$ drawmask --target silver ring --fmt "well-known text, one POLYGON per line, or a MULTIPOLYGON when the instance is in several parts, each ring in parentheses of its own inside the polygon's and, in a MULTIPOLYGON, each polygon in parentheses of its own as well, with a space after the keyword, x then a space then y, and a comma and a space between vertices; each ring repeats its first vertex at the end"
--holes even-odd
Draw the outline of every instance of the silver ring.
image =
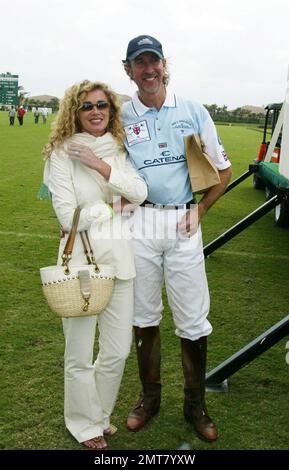
POLYGON ((75 150, 75 154, 79 155, 80 152, 77 150, 75 150))

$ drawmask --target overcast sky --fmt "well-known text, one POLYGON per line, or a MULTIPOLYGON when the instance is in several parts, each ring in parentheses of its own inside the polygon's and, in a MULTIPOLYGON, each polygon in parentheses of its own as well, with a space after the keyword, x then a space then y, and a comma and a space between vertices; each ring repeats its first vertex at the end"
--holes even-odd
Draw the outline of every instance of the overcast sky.
POLYGON ((248 104, 260 106, 284 100, 289 62, 289 0, 75 0, 0 0, 0 72, 9 72, 19 75, 19 82, 31 96, 45 94, 62 97, 65 89, 74 83, 86 78, 105 81, 118 93, 132 95, 135 88, 123 71, 121 61, 125 56, 128 41, 137 35, 148 34, 156 37, 162 42, 164 53, 168 60, 171 77, 170 86, 176 93, 206 104, 226 105, 231 109, 248 104))

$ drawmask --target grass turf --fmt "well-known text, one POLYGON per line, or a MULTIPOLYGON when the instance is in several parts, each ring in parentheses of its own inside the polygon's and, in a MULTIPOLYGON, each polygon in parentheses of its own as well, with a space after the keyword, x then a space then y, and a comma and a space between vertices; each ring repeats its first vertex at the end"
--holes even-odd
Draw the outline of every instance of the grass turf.
MULTIPOLYGON (((1 408, 0 449, 81 449, 65 429, 63 421, 63 337, 60 319, 50 312, 42 295, 39 276, 39 267, 55 263, 58 244, 58 224, 49 202, 36 200, 36 195, 42 179, 43 162, 41 156, 41 149, 47 139, 51 123, 34 125, 32 114, 25 115, 23 127, 9 127, 7 113, 0 112, 0 151, 1 173, 0 193, 1 207, 0 229, 1 249, 0 261, 2 276, 0 287, 1 325, 0 339, 1 357, 1 408)), ((285 339, 229 379, 229 394, 207 393, 208 408, 218 427, 220 436, 214 444, 208 444, 199 440, 184 421, 182 414, 182 375, 179 340, 174 334, 174 328, 164 292, 165 311, 161 327, 163 396, 161 410, 148 426, 139 433, 129 433, 125 428, 125 419, 138 394, 139 386, 134 346, 128 361, 112 421, 120 429, 116 435, 109 439, 109 449, 177 450, 184 442, 193 450, 224 449, 288 449, 289 414, 288 403, 289 367, 285 360, 285 339)), ((210 317, 214 330, 209 339, 208 366, 210 370, 288 314, 289 294, 289 231, 275 226, 273 214, 269 213, 251 227, 211 255, 206 262, 212 304, 210 317)), ((208 213, 202 224, 205 245, 264 201, 264 192, 253 190, 251 177, 221 199, 208 213)), ((219 132, 232 162, 235 177, 246 171, 248 165, 257 154, 261 136, 253 127, 235 126, 218 126, 219 132)))

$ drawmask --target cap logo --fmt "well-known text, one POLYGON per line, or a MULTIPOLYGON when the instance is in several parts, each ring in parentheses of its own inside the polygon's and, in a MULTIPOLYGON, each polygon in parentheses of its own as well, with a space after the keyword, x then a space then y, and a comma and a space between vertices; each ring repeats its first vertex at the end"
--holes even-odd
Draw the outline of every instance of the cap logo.
POLYGON ((153 45, 153 43, 149 38, 145 38, 143 39, 142 39, 137 43, 139 46, 149 44, 149 45, 153 45))

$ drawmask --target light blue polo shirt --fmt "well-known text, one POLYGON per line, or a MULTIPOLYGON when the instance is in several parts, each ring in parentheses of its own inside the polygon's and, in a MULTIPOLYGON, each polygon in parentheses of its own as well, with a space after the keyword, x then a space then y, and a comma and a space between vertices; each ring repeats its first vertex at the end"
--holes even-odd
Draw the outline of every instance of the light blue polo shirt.
POLYGON ((122 108, 124 127, 126 136, 125 145, 130 157, 139 173, 145 180, 148 186, 148 195, 147 200, 153 203, 164 204, 179 204, 191 201, 193 197, 186 160, 184 140, 184 136, 198 133, 204 145, 204 150, 210 155, 218 169, 224 169, 230 166, 229 162, 218 136, 213 122, 207 110, 199 103, 190 101, 175 95, 167 91, 166 100, 159 111, 155 108, 149 108, 140 101, 136 92, 131 101, 124 103, 122 108))

